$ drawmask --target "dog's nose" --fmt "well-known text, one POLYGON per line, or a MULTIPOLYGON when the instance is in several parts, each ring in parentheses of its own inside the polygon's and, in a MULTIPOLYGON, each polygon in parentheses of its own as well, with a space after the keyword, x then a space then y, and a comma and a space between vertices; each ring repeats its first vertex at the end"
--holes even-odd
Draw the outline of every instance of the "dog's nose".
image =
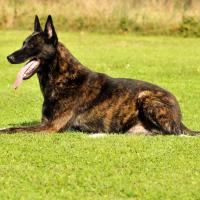
POLYGON ((7 58, 10 63, 14 63, 15 58, 13 57, 15 56, 9 55, 11 56, 7 56, 7 58))

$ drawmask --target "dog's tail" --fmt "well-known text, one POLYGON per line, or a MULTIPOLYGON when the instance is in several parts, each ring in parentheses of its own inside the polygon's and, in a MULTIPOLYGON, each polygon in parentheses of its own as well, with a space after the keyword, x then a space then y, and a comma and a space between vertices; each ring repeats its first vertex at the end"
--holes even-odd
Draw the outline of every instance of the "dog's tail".
POLYGON ((200 131, 193 131, 188 128, 182 123, 181 122, 182 135, 193 136, 200 136, 200 131))

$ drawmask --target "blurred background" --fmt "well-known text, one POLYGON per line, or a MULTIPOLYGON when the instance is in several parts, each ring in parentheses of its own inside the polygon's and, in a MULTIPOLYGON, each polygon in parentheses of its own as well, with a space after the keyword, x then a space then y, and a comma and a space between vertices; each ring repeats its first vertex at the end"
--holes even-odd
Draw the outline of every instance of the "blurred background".
POLYGON ((200 0, 0 0, 0 30, 9 29, 32 29, 33 23, 33 18, 35 14, 38 14, 43 24, 48 14, 52 15, 56 24, 56 28, 65 31, 87 31, 96 32, 119 33, 136 33, 146 35, 171 35, 194 36, 200 36, 200 0))

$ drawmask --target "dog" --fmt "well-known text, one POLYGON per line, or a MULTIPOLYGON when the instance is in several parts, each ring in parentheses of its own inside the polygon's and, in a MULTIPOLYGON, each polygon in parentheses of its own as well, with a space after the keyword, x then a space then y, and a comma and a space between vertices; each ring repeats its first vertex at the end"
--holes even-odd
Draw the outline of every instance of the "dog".
POLYGON ((181 120, 181 111, 178 103, 174 95, 158 86, 150 83, 138 80, 119 78, 113 78, 101 73, 94 72, 80 63, 58 39, 51 16, 49 15, 46 22, 44 30, 41 27, 38 16, 35 16, 34 31, 24 42, 22 48, 16 51, 7 57, 8 61, 13 64, 17 64, 22 63, 28 60, 28 63, 19 71, 14 87, 16 88, 20 85, 22 81, 30 78, 35 74, 37 74, 43 98, 42 113, 41 123, 39 125, 24 127, 13 127, 0 130, 0 133, 37 133, 44 132, 48 133, 63 132, 67 130, 76 130, 89 133, 123 133, 153 135, 161 134, 166 135, 174 134, 177 135, 199 135, 200 132, 188 130, 181 120))

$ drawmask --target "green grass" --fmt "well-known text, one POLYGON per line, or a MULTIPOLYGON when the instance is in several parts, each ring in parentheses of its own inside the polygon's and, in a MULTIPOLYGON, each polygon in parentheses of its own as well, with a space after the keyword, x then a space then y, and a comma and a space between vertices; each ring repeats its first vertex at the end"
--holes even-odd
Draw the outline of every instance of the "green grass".
MULTIPOLYGON (((21 134, 15 135, 0 135, 0 199, 87 199, 114 199, 118 200, 125 199, 200 199, 200 150, 200 138, 196 137, 184 138, 173 136, 161 136, 153 137, 118 135, 114 135, 102 138, 89 138, 86 134, 76 133, 46 135, 21 134)), ((200 114, 199 108, 200 104, 200 40, 194 38, 146 37, 127 35, 106 35, 83 33, 59 33, 59 37, 79 60, 84 64, 96 71, 104 72, 114 77, 126 77, 145 80, 159 85, 171 91, 178 98, 183 114, 183 121, 190 128, 200 130, 199 118, 200 114)), ((22 45, 22 41, 28 33, 21 31, 0 32, 0 127, 4 127, 39 122, 40 118, 42 100, 36 76, 25 82, 16 92, 11 89, 17 72, 22 65, 11 65, 6 60, 7 55, 22 45)))

